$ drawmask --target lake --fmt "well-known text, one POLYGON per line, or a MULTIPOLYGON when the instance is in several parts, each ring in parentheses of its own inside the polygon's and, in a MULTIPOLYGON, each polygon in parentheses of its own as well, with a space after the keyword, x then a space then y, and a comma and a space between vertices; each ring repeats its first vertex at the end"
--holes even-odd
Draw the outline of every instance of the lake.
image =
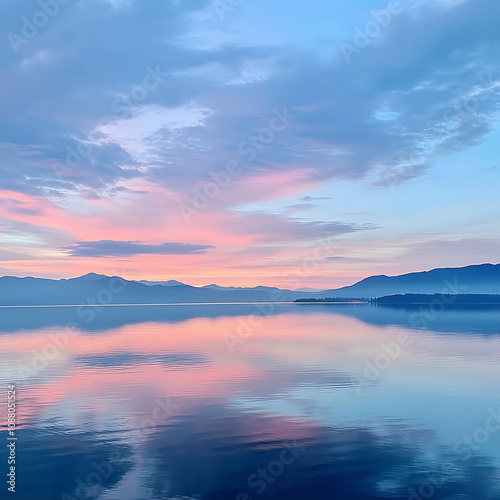
MULTIPOLYGON (((228 500, 437 499, 475 500, 500 499, 500 308, 393 309, 366 304, 232 304, 123 307, 0 309, 0 361, 6 402, 8 384, 16 384, 17 411, 16 446, 16 495, 11 498, 46 500, 98 499, 103 500, 228 500)), ((1 426, 2 442, 7 443, 6 417, 1 426)), ((6 453, 2 471, 8 472, 6 453)))

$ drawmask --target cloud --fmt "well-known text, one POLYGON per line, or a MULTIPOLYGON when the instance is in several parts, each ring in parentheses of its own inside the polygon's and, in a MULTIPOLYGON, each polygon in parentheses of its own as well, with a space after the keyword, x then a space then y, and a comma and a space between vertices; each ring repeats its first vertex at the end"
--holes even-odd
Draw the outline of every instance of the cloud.
POLYGON ((40 207, 32 206, 25 206, 28 205, 24 202, 16 199, 2 198, 0 196, 0 206, 5 206, 9 212, 25 215, 38 216, 43 215, 43 211, 40 207))
MULTIPOLYGON (((100 131, 102 127, 141 113, 146 105, 159 107, 166 112, 197 100, 198 95, 209 91, 218 83, 202 75, 187 76, 185 72, 212 64, 232 67, 234 73, 246 57, 259 50, 232 47, 210 50, 197 50, 178 42, 192 23, 188 17, 210 5, 209 0, 189 0, 177 5, 170 1, 156 0, 145 2, 134 0, 117 4, 101 0, 74 0, 68 5, 60 6, 59 13, 33 37, 15 47, 10 47, 7 37, 0 56, 0 73, 5 91, 0 97, 0 106, 5 119, 0 127, 1 187, 27 193, 52 196, 70 192, 78 193, 82 187, 105 193, 112 187, 145 174, 144 166, 126 150, 127 140, 120 143, 100 131), (82 24, 84 18, 92 26, 93 36, 89 37, 82 24), (9 150, 10 158, 2 158, 2 147, 9 150)), ((3 4, 0 8, 0 32, 22 35, 23 24, 40 10, 39 3, 20 2, 15 4, 3 4)))
MULTIPOLYGON (((210 180, 210 172, 219 170, 229 161, 238 161, 244 166, 242 178, 308 168, 307 181, 323 183, 333 179, 366 179, 382 187, 425 175, 438 157, 475 144, 491 129, 498 96, 495 74, 500 37, 495 21, 500 14, 500 4, 484 0, 442 4, 424 2, 396 16, 384 30, 384 37, 367 46, 348 63, 339 48, 328 60, 298 48, 264 46, 257 40, 199 48, 189 36, 199 27, 196 15, 211 7, 209 0, 182 2, 149 1, 107 2, 100 0, 75 0, 63 8, 38 35, 19 47, 19 53, 5 49, 1 62, 3 124, 0 128, 1 188, 52 196, 91 190, 93 197, 113 194, 113 188, 140 178, 187 194, 198 181, 210 180), (274 109, 286 107, 295 118, 268 143, 258 145, 256 158, 249 162, 239 153, 241 144, 268 127, 274 109), (141 130, 139 117, 149 108, 174 116, 181 109, 191 109, 192 117, 156 124, 156 130, 141 130), (142 82, 152 71, 159 77, 156 88, 147 91, 142 82), (82 19, 92 25, 93 37, 89 37, 82 19), (129 147, 139 139, 141 155, 129 147)), ((24 18, 34 14, 22 1, 0 6, 0 27, 4 33, 19 32, 24 18)))
POLYGON ((313 203, 300 203, 291 205, 285 207, 285 212, 291 214, 296 212, 300 212, 314 208, 318 206, 313 203))
POLYGON ((384 169, 377 177, 375 181, 371 184, 376 187, 385 187, 399 185, 416 178, 420 177, 430 169, 432 165, 426 164, 419 164, 415 165, 407 165, 400 167, 393 167, 384 169))
POLYGON ((20 246, 30 248, 35 252, 40 253, 40 248, 51 249, 55 245, 60 245, 65 244, 72 240, 72 234, 67 231, 42 224, 36 224, 19 220, 11 220, 6 218, 0 217, 0 241, 12 246, 20 246))
MULTIPOLYGON (((477 144, 492 128, 499 96, 497 78, 492 69, 497 66, 496 54, 500 45, 498 30, 491 20, 491 7, 500 14, 500 5, 492 6, 488 1, 478 0, 451 6, 424 4, 397 16, 384 31, 384 37, 364 49, 348 64, 340 51, 327 62, 313 54, 281 48, 274 49, 274 71, 264 79, 244 85, 231 85, 224 88, 224 99, 216 92, 199 96, 202 104, 213 112, 201 126, 172 132, 163 131, 161 144, 152 148, 163 156, 171 155, 180 166, 186 154, 194 160, 188 174, 198 181, 210 180, 208 173, 233 159, 242 163, 245 177, 295 171, 308 168, 306 182, 324 183, 330 180, 363 180, 382 187, 403 183, 426 174, 440 157, 477 144), (256 138, 276 106, 285 106, 294 117, 288 126, 268 144, 262 144, 253 162, 246 162, 238 153, 238 146, 248 137, 256 138)), ((159 184, 176 182, 179 189, 184 189, 188 171, 179 174, 170 166, 152 172, 154 181, 159 184)))
POLYGON ((128 257, 138 255, 150 254, 165 255, 196 255, 203 254, 216 247, 209 245, 197 245, 181 243, 167 243, 152 245, 134 241, 122 241, 100 240, 101 241, 78 242, 72 245, 62 248, 62 250, 72 256, 81 257, 128 257))
POLYGON ((359 258, 354 257, 336 256, 329 256, 331 257, 327 257, 323 260, 330 261, 341 261, 348 262, 346 261, 358 263, 367 262, 374 262, 374 260, 373 259, 359 258))
POLYGON ((367 230, 378 229, 378 226, 369 223, 359 224, 337 221, 308 220, 295 217, 264 213, 255 213, 251 214, 239 214, 231 219, 225 221, 226 227, 234 234, 240 234, 252 236, 254 243, 281 243, 289 241, 312 241, 323 238, 332 238, 343 235, 367 230))
POLYGON ((401 261, 410 262, 414 262, 416 258, 428 268, 438 267, 442 267, 442 256, 446 255, 446 267, 459 267, 473 264, 492 263, 494 264, 499 263, 500 247, 500 240, 492 238, 491 239, 481 238, 464 238, 462 239, 439 239, 407 245, 405 247, 407 253, 400 258, 401 261))
POLYGON ((329 200, 332 198, 328 197, 317 197, 305 196, 301 198, 300 197, 300 201, 307 202, 318 201, 325 200, 329 200))

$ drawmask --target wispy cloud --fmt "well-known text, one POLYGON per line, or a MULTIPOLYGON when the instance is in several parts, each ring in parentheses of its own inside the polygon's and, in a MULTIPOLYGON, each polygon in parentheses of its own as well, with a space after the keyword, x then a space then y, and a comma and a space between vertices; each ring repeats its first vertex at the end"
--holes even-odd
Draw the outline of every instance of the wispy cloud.
POLYGON ((165 255, 192 255, 203 254, 216 247, 209 245, 197 245, 181 243, 166 243, 154 245, 141 243, 136 241, 121 241, 102 240, 98 241, 79 242, 61 249, 72 256, 81 257, 128 257, 136 255, 150 254, 165 255))
MULTIPOLYGON (((381 39, 367 47, 348 65, 340 50, 327 63, 314 53, 263 45, 258 41, 200 49, 188 41, 196 14, 211 6, 208 1, 182 2, 182 6, 157 0, 145 3, 138 0, 115 4, 94 0, 74 1, 38 35, 4 57, 0 72, 3 90, 0 100, 5 123, 0 128, 0 155, 6 158, 2 185, 10 190, 49 195, 89 189, 97 194, 139 178, 189 194, 194 181, 210 180, 210 172, 231 160, 243 140, 262 129, 271 110, 282 103, 294 114, 293 124, 244 169, 243 177, 250 178, 263 173, 292 172, 307 165, 311 181, 323 182, 333 179, 362 179, 372 176, 377 185, 400 183, 425 174, 436 158, 474 144, 492 128, 498 93, 490 69, 496 66, 500 36, 494 19, 500 15, 500 4, 485 0, 465 1, 447 8, 428 2, 394 18, 381 39), (247 78, 248 68, 266 64, 274 69, 264 78, 247 78), (82 16, 92 21, 94 36, 89 38, 79 20, 82 16), (156 110, 156 119, 145 120, 151 109, 156 110), (468 113, 472 96, 480 100, 468 113), (125 107, 133 116, 117 111, 125 107), (102 50, 103 46, 112 47, 111 52, 102 50), (72 116, 63 122, 60 116, 72 116)), ((7 32, 20 31, 26 9, 15 3, 2 5, 0 26, 7 32)))
POLYGON ((325 200, 329 200, 332 198, 328 197, 317 197, 305 196, 300 198, 300 201, 306 202, 319 201, 325 200))

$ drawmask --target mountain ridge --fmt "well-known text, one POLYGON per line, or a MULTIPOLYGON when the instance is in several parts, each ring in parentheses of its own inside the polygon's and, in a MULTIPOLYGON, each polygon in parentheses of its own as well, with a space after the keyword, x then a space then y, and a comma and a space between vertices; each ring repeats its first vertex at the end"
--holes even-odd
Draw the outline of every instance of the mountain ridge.
POLYGON ((214 285, 196 287, 172 280, 161 282, 144 282, 124 279, 118 276, 108 276, 95 273, 89 273, 79 277, 59 279, 5 276, 0 278, 0 305, 74 305, 95 303, 100 304, 162 304, 186 302, 190 303, 267 302, 286 302, 301 298, 333 298, 360 297, 373 298, 402 293, 423 293, 427 294, 440 293, 500 293, 500 264, 485 263, 457 268, 438 268, 427 271, 409 273, 395 276, 377 275, 367 277, 349 286, 315 292, 309 292, 261 286, 253 287, 221 287, 214 285))

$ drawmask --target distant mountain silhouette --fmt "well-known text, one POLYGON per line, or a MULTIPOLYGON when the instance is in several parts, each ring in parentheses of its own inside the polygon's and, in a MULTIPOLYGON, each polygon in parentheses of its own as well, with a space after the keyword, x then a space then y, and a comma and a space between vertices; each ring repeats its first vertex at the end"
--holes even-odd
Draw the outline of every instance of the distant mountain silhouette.
POLYGON ((483 264, 457 268, 440 268, 425 272, 418 272, 395 276, 374 276, 364 279, 353 285, 334 290, 326 290, 320 294, 324 297, 366 297, 371 298, 397 294, 414 293, 424 294, 445 293, 454 294, 458 293, 465 294, 484 293, 495 294, 500 293, 500 264, 483 264))
POLYGON ((149 282, 128 281, 119 277, 112 277, 91 273, 77 278, 57 280, 27 277, 21 278, 7 276, 0 278, 0 305, 28 305, 133 304, 194 303, 263 302, 267 301, 284 302, 302 298, 333 298, 362 297, 373 298, 388 295, 411 293, 431 294, 438 293, 486 293, 495 294, 500 293, 500 264, 484 264, 459 268, 436 269, 428 272, 414 273, 391 277, 385 276, 374 276, 347 287, 319 292, 309 292, 282 290, 277 288, 260 286, 252 288, 236 287, 220 287, 216 285, 197 287, 178 283, 173 280, 157 283, 149 282))
POLYGON ((187 285, 144 284, 136 281, 128 281, 118 277, 111 277, 93 274, 89 274, 78 278, 55 280, 29 277, 25 278, 9 277, 0 277, 0 305, 41 305, 146 304, 187 303, 215 303, 269 301, 291 301, 296 298, 298 292, 262 287, 258 287, 254 289, 246 289, 222 290, 203 287, 199 288, 187 285), (279 297, 275 296, 272 292, 280 293, 279 297))
POLYGON ((146 284, 144 285, 151 286, 157 285, 170 286, 181 286, 185 285, 185 284, 176 280, 161 281, 155 282, 157 281, 139 280, 141 281, 137 281, 137 283, 146 284))

